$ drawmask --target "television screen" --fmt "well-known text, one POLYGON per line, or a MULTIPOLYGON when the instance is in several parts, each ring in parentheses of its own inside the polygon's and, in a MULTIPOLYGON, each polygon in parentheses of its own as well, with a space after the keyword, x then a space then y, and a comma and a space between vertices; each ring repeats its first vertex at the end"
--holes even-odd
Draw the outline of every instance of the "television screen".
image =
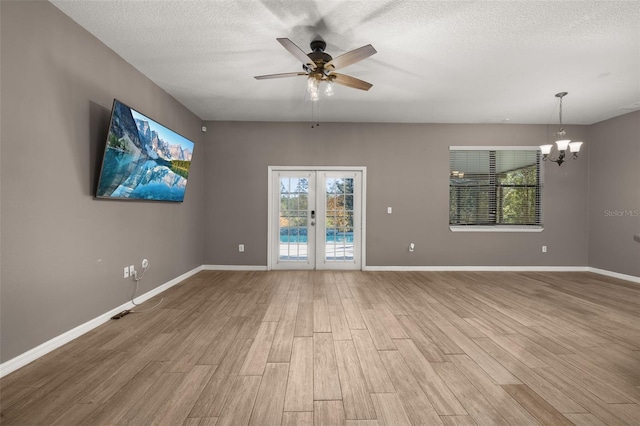
POLYGON ((97 198, 183 202, 193 151, 194 143, 115 99, 114 99, 108 135, 96 194, 97 198))

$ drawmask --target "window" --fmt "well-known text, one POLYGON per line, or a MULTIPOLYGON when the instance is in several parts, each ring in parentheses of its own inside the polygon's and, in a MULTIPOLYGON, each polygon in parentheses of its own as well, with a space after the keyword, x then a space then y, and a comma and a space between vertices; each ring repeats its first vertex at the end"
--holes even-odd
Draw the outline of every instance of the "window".
POLYGON ((484 230, 529 231, 542 231, 542 210, 541 203, 542 193, 541 156, 538 147, 450 147, 449 202, 449 224, 452 231, 480 231, 484 230))

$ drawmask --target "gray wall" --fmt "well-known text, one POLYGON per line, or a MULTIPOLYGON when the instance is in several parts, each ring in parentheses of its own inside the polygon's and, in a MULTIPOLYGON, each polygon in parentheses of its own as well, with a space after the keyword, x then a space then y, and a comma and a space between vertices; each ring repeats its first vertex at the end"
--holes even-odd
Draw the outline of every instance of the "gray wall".
MULTIPOLYGON (((545 163, 545 186, 543 196, 545 230, 540 233, 452 233, 448 226, 448 146, 453 145, 537 145, 550 140, 556 128, 543 125, 488 125, 324 123, 313 129, 305 123, 209 122, 205 142, 205 264, 222 265, 267 265, 267 166, 367 166, 367 266, 448 266, 469 265, 530 266, 535 265, 586 266, 588 257, 587 224, 588 197, 587 192, 587 149, 580 160, 568 162, 561 167, 545 163), (410 253, 407 248, 410 241, 416 244, 416 252, 410 253), (238 253, 238 243, 245 243, 245 253, 238 253), (548 254, 541 253, 541 245, 548 245, 548 254), (386 214, 387 206, 393 206, 393 215, 386 214)), ((575 140, 582 139, 586 141, 586 126, 567 126, 568 135, 575 140)))
POLYGON ((589 169, 589 266, 640 277, 640 244, 633 240, 633 235, 640 232, 640 111, 591 125, 589 129, 589 150, 590 154, 589 169))
POLYGON ((123 266, 134 263, 139 269, 142 258, 148 258, 151 266, 140 287, 141 294, 203 264, 203 155, 201 121, 194 115, 48 2, 1 2, 1 7, 1 178, 1 361, 6 361, 128 301, 132 295, 133 281, 123 279, 123 266), (196 142, 194 160, 184 203, 117 202, 93 199, 93 195, 113 98, 117 98, 196 142))

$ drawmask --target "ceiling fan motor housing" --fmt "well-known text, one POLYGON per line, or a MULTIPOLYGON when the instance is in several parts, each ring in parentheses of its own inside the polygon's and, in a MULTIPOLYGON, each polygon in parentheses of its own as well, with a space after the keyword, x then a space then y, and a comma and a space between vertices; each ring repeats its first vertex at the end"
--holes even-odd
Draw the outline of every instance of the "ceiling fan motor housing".
MULTIPOLYGON (((332 60, 332 56, 324 52, 326 45, 326 41, 319 39, 311 41, 310 46, 312 51, 307 56, 316 64, 317 68, 315 72, 319 74, 324 74, 324 64, 325 64, 332 60)), ((304 72, 309 72, 305 66, 303 66, 304 72)))
POLYGON ((326 43, 324 40, 320 39, 315 39, 317 40, 313 40, 310 44, 311 50, 314 52, 323 52, 326 48, 326 43))
POLYGON ((318 68, 323 68, 325 64, 332 60, 332 56, 328 54, 323 52, 317 51, 315 51, 308 54, 309 58, 316 64, 318 68))

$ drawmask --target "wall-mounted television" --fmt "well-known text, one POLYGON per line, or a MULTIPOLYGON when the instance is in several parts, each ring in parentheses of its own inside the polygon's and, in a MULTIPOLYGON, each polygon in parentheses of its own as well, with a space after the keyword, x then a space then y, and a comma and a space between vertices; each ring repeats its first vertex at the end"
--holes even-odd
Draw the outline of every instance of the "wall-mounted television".
POLYGON ((109 128, 96 194, 96 198, 107 199, 164 201, 183 202, 187 184, 194 146, 193 142, 115 99, 114 98, 109 128))

